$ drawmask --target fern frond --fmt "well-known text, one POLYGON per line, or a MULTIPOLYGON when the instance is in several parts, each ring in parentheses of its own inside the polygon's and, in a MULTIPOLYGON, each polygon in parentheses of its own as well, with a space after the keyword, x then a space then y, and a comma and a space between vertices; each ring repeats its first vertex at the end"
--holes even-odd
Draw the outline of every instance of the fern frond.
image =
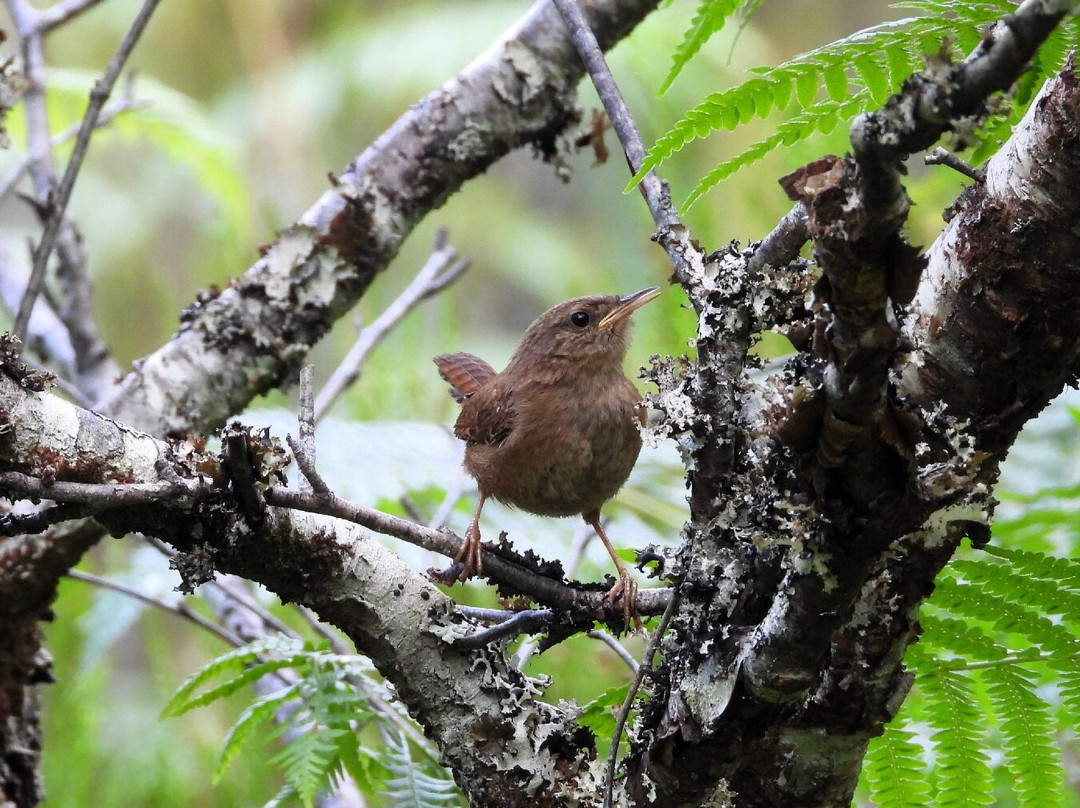
POLYGON ((763 158, 781 145, 788 146, 805 139, 817 132, 828 133, 836 126, 839 120, 851 117, 863 109, 866 100, 863 94, 844 102, 825 101, 816 105, 813 112, 800 114, 783 123, 768 137, 752 145, 735 157, 721 163, 704 175, 695 186, 682 204, 681 209, 684 213, 702 196, 724 179, 739 170, 763 158))
POLYGON ((431 766, 418 765, 413 759, 408 741, 398 732, 388 738, 385 764, 391 775, 384 786, 384 792, 394 804, 406 808, 444 808, 449 804, 459 804, 457 786, 445 770, 437 770, 431 766))
POLYGON ((1053 720, 1049 705, 1036 695, 1029 673, 1019 664, 982 669, 979 674, 987 684, 987 691, 998 718, 1007 767, 1012 776, 1013 785, 1021 805, 1043 808, 1060 805, 1063 782, 1060 756, 1053 737, 1053 720))
POLYGON ((925 610, 920 616, 920 622, 924 629, 924 647, 931 649, 938 665, 945 668, 956 669, 963 666, 967 661, 973 659, 981 661, 1005 659, 1009 654, 1009 650, 995 641, 979 626, 968 622, 945 616, 939 616, 925 610), (938 649, 950 652, 958 659, 959 665, 954 665, 943 659, 938 649))
MULTIPOLYGON (((1064 558, 1023 550, 988 545, 982 549, 985 554, 1008 562, 1009 566, 1027 577, 1058 583, 1075 591, 1080 591, 1080 559, 1064 558)), ((1080 499, 1080 488, 1076 488, 1071 495, 1076 499, 1080 499)))
POLYGON ((870 797, 879 808, 916 808, 932 805, 927 779, 927 768, 922 759, 922 748, 913 742, 913 733, 888 724, 883 734, 872 741, 864 763, 864 770, 870 789, 870 797))
POLYGON ((743 0, 701 0, 682 42, 673 55, 673 64, 659 91, 661 95, 667 91, 682 69, 701 48, 709 38, 722 29, 730 16, 742 5, 743 0))
MULTIPOLYGON (((1031 607, 1026 613, 1017 612, 1019 625, 1014 629, 1023 632, 1028 621, 1020 621, 1019 615, 1034 613, 1039 623, 1046 619, 1041 615, 1057 615, 1069 623, 1075 624, 1080 623, 1080 590, 1074 590, 1063 581, 1050 580, 1021 572, 1008 565, 968 560, 958 560, 950 568, 949 579, 955 583, 953 576, 962 576, 982 596, 995 596, 1015 606, 1031 607)), ((1070 631, 1064 633, 1070 637, 1075 638, 1070 631)), ((1005 624, 1002 629, 1010 629, 1005 624)))
MULTIPOLYGON (((928 720, 935 731, 932 737, 936 762, 937 784, 934 805, 989 805, 993 803, 991 772, 985 752, 986 743, 983 733, 983 722, 967 674, 940 671, 936 673, 927 672, 917 679, 919 689, 923 696, 928 720)), ((927 666, 928 660, 920 652, 910 655, 916 667, 927 666)))
MULTIPOLYGON (((979 3, 963 3, 950 0, 918 0, 898 5, 920 11, 923 15, 882 23, 796 57, 776 67, 760 67, 749 72, 757 74, 739 86, 712 94, 688 112, 654 143, 626 190, 632 190, 644 176, 693 141, 717 131, 731 130, 756 117, 763 117, 788 108, 792 89, 803 110, 800 123, 781 136, 771 136, 723 162, 696 186, 682 206, 682 211, 724 177, 757 160, 780 145, 788 145, 835 126, 835 122, 814 123, 814 116, 828 117, 841 105, 848 118, 882 104, 910 74, 921 68, 926 54, 940 52, 943 42, 951 43, 955 50, 966 54, 978 44, 983 26, 1013 11, 1013 4, 1004 0, 989 0, 979 3), (832 106, 815 104, 823 89, 832 106)), ((726 20, 736 5, 729 0, 707 0, 699 6, 694 25, 676 56, 679 70, 700 46, 700 37, 713 28, 708 15, 712 12, 726 20)), ((1060 65, 1066 48, 1060 43, 1044 53, 1048 70, 1060 65)), ((664 86, 668 86, 678 70, 674 68, 664 86)), ((1065 33, 1058 43, 1070 41, 1065 33)))
POLYGON ((271 759, 272 763, 280 765, 286 780, 306 808, 311 808, 318 793, 329 790, 339 763, 336 740, 345 730, 312 730, 300 733, 292 739, 271 759))
POLYGON ((229 695, 259 679, 264 675, 296 664, 298 654, 302 653, 305 646, 301 641, 281 636, 271 636, 235 649, 216 658, 186 679, 162 711, 162 717, 174 717, 229 695), (220 684, 198 695, 193 694, 213 680, 230 676, 220 684))
POLYGON ((257 700, 246 707, 239 718, 229 730, 223 742, 217 771, 214 777, 214 782, 218 782, 224 775, 232 761, 244 750, 257 731, 268 722, 274 720, 277 712, 282 706, 296 696, 297 685, 294 684, 257 700))

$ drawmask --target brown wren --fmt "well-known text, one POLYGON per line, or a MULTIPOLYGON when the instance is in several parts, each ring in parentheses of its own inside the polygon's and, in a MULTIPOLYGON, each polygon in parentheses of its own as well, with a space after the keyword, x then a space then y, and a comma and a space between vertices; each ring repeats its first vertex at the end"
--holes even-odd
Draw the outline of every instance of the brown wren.
POLYGON ((498 373, 486 362, 468 352, 434 357, 440 374, 451 386, 451 393, 462 407, 453 432, 466 443, 464 467, 478 483, 479 503, 454 561, 464 566, 455 579, 463 581, 482 570, 479 517, 488 497, 539 515, 565 517, 579 514, 598 533, 619 572, 619 579, 606 595, 612 603, 622 595, 626 624, 632 616, 640 627, 635 608, 637 585, 621 562, 600 523, 600 507, 617 493, 631 472, 642 446, 639 427, 646 419, 639 392, 621 369, 630 339, 631 314, 660 294, 658 287, 649 287, 626 297, 599 295, 576 298, 553 307, 530 324, 504 371, 498 373))

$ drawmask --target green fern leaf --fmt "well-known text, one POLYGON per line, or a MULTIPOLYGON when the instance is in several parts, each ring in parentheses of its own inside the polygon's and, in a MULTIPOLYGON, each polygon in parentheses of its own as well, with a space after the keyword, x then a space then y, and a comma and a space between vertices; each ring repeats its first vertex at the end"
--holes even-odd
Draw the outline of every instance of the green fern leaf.
POLYGON ((826 133, 832 129, 840 119, 855 114, 863 105, 866 96, 861 95, 841 104, 829 100, 816 105, 814 112, 798 115, 781 125, 768 137, 754 144, 736 156, 719 164, 704 175, 680 206, 680 210, 683 214, 702 196, 724 179, 742 168, 761 159, 781 145, 788 146, 805 139, 819 131, 826 133))
POLYGON ((294 684, 257 700, 248 706, 227 733, 223 743, 214 782, 219 782, 232 762, 246 747, 257 731, 268 722, 274 720, 279 709, 296 696, 297 685, 294 684))
POLYGON ((845 65, 842 61, 824 65, 822 73, 822 79, 829 97, 838 102, 843 102, 849 98, 849 83, 845 65))
POLYGON ((281 766, 286 780, 306 808, 311 808, 319 792, 329 790, 333 780, 332 776, 337 768, 339 760, 337 753, 336 740, 344 730, 324 730, 317 731, 313 730, 301 733, 291 740, 270 761, 281 766))
POLYGON ((1007 767, 1012 775, 1013 785, 1021 805, 1044 808, 1060 805, 1063 782, 1060 756, 1053 738, 1053 722, 1049 706, 1036 695, 1029 673, 1018 665, 987 668, 980 672, 987 684, 987 690, 1000 722, 1000 728, 1007 767))
POLYGON ((266 674, 294 664, 294 657, 304 649, 303 642, 279 636, 262 639, 233 650, 216 658, 186 679, 162 711, 162 717, 174 717, 224 697, 257 680, 266 674), (197 696, 193 693, 210 682, 225 676, 231 677, 221 684, 197 696), (264 659, 271 655, 277 655, 275 659, 264 659))
POLYGON ((924 629, 924 636, 927 646, 933 649, 938 666, 955 669, 962 666, 969 660, 974 659, 980 661, 1005 659, 1009 654, 1008 649, 993 640, 980 626, 954 618, 934 615, 930 609, 920 614, 920 622, 924 629), (938 649, 952 653, 958 657, 958 665, 942 659, 938 649))
MULTIPOLYGON (((1080 560, 1069 558, 1062 558, 1034 552, 988 545, 984 550, 985 554, 1008 562, 1010 567, 1019 571, 1027 578, 1035 578, 1058 583, 1075 591, 1080 591, 1080 560)), ((1072 498, 1080 500, 1080 488, 1070 489, 1072 498)), ((1058 511, 1059 517, 1064 517, 1064 512, 1058 511)), ((1058 517, 1058 522, 1067 520, 1058 517)))
POLYGON ((853 63, 873 103, 878 105, 883 104, 893 90, 887 69, 880 61, 880 57, 871 55, 865 55, 855 59, 853 63))
POLYGON ((460 804, 456 785, 445 770, 437 770, 430 766, 424 767, 413 760, 408 741, 399 734, 388 737, 386 766, 391 775, 384 787, 384 792, 394 804, 403 808, 443 808, 449 804, 460 804))
MULTIPOLYGON (((764 67, 751 70, 756 76, 741 85, 711 95, 653 143, 641 167, 625 188, 628 193, 650 172, 694 140, 780 110, 790 102, 791 88, 805 115, 821 114, 822 120, 815 123, 811 131, 828 133, 839 123, 834 108, 814 104, 823 86, 833 104, 845 104, 859 97, 863 101, 849 116, 865 111, 872 104, 879 107, 907 76, 921 67, 924 54, 940 52, 942 40, 952 42, 962 53, 970 50, 979 42, 981 27, 1008 12, 1008 2, 964 3, 929 0, 903 4, 922 12, 925 16, 886 22, 804 54, 776 67, 764 67)), ((768 138, 753 145, 748 151, 731 158, 699 183, 684 206, 732 172, 761 158, 785 138, 768 138)))
POLYGON ((945 671, 932 672, 930 661, 920 653, 909 653, 910 661, 923 674, 917 679, 919 691, 923 695, 928 722, 935 731, 932 736, 938 778, 934 804, 943 806, 992 805, 992 775, 984 749, 986 744, 981 713, 976 703, 969 678, 964 674, 945 671))
POLYGON ((673 56, 673 64, 659 91, 661 95, 667 91, 682 69, 701 48, 707 40, 723 28, 728 19, 742 4, 742 0, 702 0, 695 13, 689 29, 686 33, 682 42, 677 48, 673 56))
POLYGON ((886 726, 883 734, 872 740, 864 764, 864 775, 870 788, 870 797, 879 808, 915 808, 932 805, 927 779, 927 768, 922 759, 922 748, 912 741, 914 734, 890 724, 886 726))
POLYGON ((817 97, 819 88, 819 80, 817 72, 808 68, 802 68, 792 71, 795 73, 796 89, 796 97, 801 107, 808 108, 813 104, 817 97))

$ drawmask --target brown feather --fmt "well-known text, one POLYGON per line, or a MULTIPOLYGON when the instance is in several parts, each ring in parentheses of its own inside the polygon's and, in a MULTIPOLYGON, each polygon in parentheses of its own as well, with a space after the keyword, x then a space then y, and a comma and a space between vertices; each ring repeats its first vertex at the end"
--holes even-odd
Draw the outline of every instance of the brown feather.
POLYGON ((496 371, 484 360, 472 354, 462 352, 437 356, 433 360, 437 366, 440 376, 451 385, 451 394, 459 404, 496 376, 496 371))

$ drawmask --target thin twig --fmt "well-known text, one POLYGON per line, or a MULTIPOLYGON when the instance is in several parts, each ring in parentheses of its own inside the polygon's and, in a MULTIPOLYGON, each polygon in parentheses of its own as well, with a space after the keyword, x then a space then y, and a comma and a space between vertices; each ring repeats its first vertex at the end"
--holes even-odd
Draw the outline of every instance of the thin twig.
POLYGON ((28 513, 7 513, 0 517, 0 536, 11 536, 41 533, 56 524, 89 515, 93 511, 85 505, 80 503, 63 503, 28 513))
MULTIPOLYGON (((571 578, 575 576, 589 544, 596 534, 590 525, 583 521, 578 523, 570 551, 563 561, 564 572, 567 578, 571 578)), ((518 647, 514 659, 515 667, 522 671, 538 647, 538 637, 526 637, 518 647)))
POLYGON ((215 486, 210 479, 190 480, 179 478, 158 482, 121 484, 113 483, 85 483, 48 480, 16 472, 0 472, 0 490, 14 492, 28 498, 50 499, 57 502, 80 503, 106 508, 153 503, 160 501, 195 497, 212 491, 215 486))
POLYGON ((304 492, 312 492, 321 497, 331 497, 331 490, 317 470, 316 463, 314 400, 313 386, 314 366, 310 364, 303 366, 300 372, 298 419, 299 438, 294 440, 290 434, 285 437, 293 452, 294 458, 301 473, 300 490, 304 492))
POLYGON ((39 35, 44 35, 54 28, 72 19, 84 11, 98 4, 102 0, 65 0, 39 12, 34 28, 34 32, 39 35))
POLYGON ((183 618, 216 635, 234 647, 241 647, 244 643, 240 638, 190 609, 183 602, 173 605, 153 597, 127 585, 77 570, 72 569, 66 573, 67 577, 89 583, 99 587, 115 591, 133 598, 145 604, 165 610, 183 618))
POLYGON ((617 717, 610 750, 604 788, 603 808, 611 808, 615 768, 617 760, 619 742, 630 714, 634 701, 646 675, 653 670, 653 658, 681 599, 681 590, 676 588, 645 651, 642 662, 632 683, 617 717))
POLYGON ((325 639, 334 653, 344 655, 353 653, 353 651, 344 640, 319 619, 317 615, 309 608, 300 604, 294 604, 295 609, 312 630, 325 639))
MULTIPOLYGON (((588 72, 626 156, 631 172, 635 173, 641 168, 646 156, 645 146, 627 105, 613 77, 594 34, 575 0, 553 0, 555 5, 568 28, 573 42, 588 72)), ((679 224, 678 217, 656 173, 651 170, 638 186, 658 227, 669 228, 679 224)))
MULTIPOLYGON (((114 104, 105 108, 99 117, 97 124, 98 129, 106 128, 119 114, 144 108, 150 105, 150 101, 144 100, 140 101, 133 98, 128 92, 114 104)), ((0 183, 0 204, 4 201, 30 168, 32 161, 31 157, 26 157, 17 163, 0 183)), ((63 144, 77 135, 80 129, 80 125, 73 125, 51 139, 51 144, 53 148, 63 144)))
POLYGON ((981 182, 984 178, 983 172, 975 168, 958 156, 943 147, 939 146, 924 156, 925 165, 945 165, 977 182, 981 182))
POLYGON ((496 641, 526 633, 535 633, 546 630, 555 613, 550 609, 537 609, 516 612, 513 616, 487 629, 481 630, 465 637, 456 638, 453 643, 454 648, 460 650, 470 650, 486 646, 496 641))
POLYGON ((615 637, 605 630, 598 629, 587 632, 587 636, 605 643, 630 669, 636 675, 640 668, 639 664, 628 651, 615 637))
MULTIPOLYGON (((232 601, 246 610, 264 625, 284 636, 299 639, 299 634, 286 624, 273 615, 270 611, 257 601, 247 589, 238 585, 243 579, 236 578, 237 585, 231 587, 219 578, 206 583, 207 586, 217 589, 226 598, 232 601)), ((228 576, 232 579, 236 576, 228 576)))
POLYGON ((319 422, 345 390, 359 378, 360 372, 369 354, 384 337, 414 308, 421 302, 444 289, 461 275, 469 266, 469 260, 460 258, 454 248, 449 245, 446 228, 439 228, 435 236, 432 254, 414 279, 371 325, 362 329, 354 345, 327 382, 316 399, 314 407, 315 422, 319 422))
POLYGON ((144 3, 101 79, 96 82, 90 94, 90 100, 71 156, 59 186, 49 202, 50 212, 38 247, 34 253, 33 267, 27 288, 17 314, 14 331, 21 338, 25 337, 31 311, 41 291, 46 266, 55 246, 75 182, 87 152, 91 135, 96 127, 98 118, 127 60, 146 27, 150 17, 160 0, 144 0, 144 3))
POLYGON ((454 441, 454 450, 457 456, 454 465, 456 471, 442 501, 435 512, 427 522, 427 526, 434 529, 438 529, 444 526, 463 494, 465 475, 463 463, 465 444, 461 441, 454 441))
MULTIPOLYGON (((279 486, 272 486, 264 491, 264 499, 270 505, 323 514, 353 522, 376 532, 395 537, 452 558, 461 547, 462 539, 445 529, 435 530, 343 499, 335 495, 326 499, 279 486)), ((491 579, 537 599, 549 607, 599 619, 616 619, 621 616, 621 608, 617 610, 605 600, 605 592, 579 589, 540 575, 485 550, 484 575, 491 579)), ((639 590, 636 609, 642 615, 658 614, 663 611, 671 595, 669 588, 639 590)))

